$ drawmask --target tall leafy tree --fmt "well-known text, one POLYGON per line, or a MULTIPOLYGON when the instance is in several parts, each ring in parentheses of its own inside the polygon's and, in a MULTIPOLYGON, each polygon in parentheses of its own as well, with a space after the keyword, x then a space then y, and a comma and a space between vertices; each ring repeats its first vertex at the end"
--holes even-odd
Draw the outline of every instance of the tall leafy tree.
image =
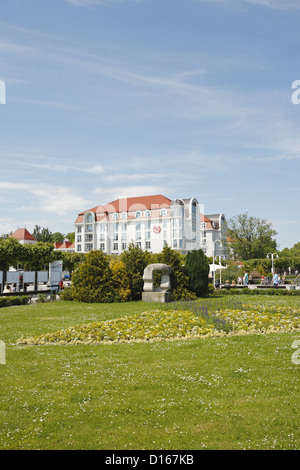
POLYGON ((248 213, 243 213, 231 218, 227 223, 227 235, 229 242, 229 249, 233 252, 233 256, 239 259, 246 260, 256 258, 265 258, 268 252, 274 252, 277 248, 277 243, 274 238, 277 233, 273 228, 271 223, 267 222, 267 220, 249 216, 248 213))
POLYGON ((40 242, 48 242, 52 243, 53 242, 53 238, 52 233, 48 228, 41 228, 40 226, 36 225, 33 231, 33 235, 39 243, 40 242))

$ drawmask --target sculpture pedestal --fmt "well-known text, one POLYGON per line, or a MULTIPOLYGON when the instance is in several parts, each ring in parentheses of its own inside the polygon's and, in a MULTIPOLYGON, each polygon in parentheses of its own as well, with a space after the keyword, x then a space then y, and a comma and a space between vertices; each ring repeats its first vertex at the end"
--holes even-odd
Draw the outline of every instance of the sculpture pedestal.
POLYGON ((142 292, 142 301, 147 302, 157 302, 162 303, 169 302, 170 300, 170 292, 160 291, 162 292, 142 292))

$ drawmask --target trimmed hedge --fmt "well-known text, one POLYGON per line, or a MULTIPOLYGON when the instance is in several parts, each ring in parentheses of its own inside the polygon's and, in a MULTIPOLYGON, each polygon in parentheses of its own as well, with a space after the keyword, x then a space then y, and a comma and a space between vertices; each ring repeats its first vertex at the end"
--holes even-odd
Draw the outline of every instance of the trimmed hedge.
POLYGON ((250 289, 246 287, 245 288, 239 289, 232 288, 224 289, 217 289, 215 290, 215 294, 227 295, 268 295, 299 296, 300 294, 300 290, 289 290, 272 288, 268 289, 250 289))
POLYGON ((15 296, 13 297, 0 297, 0 308, 5 307, 20 305, 26 305, 28 304, 30 300, 30 296, 15 296))

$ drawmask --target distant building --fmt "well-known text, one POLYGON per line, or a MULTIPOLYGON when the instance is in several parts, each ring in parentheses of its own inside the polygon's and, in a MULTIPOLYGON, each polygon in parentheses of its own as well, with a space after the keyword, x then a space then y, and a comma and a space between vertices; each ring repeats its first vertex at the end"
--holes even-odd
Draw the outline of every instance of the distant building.
POLYGON ((129 244, 133 243, 150 252, 155 253, 160 253, 165 245, 177 250, 184 254, 192 250, 202 248, 208 256, 212 256, 213 242, 224 235, 222 231, 224 225, 225 217, 221 214, 209 216, 203 216, 200 212, 200 207, 196 198, 183 199, 179 198, 172 200, 162 195, 147 196, 118 199, 104 205, 100 205, 88 210, 79 213, 75 223, 75 251, 86 253, 93 249, 99 249, 108 254, 119 254, 126 250, 129 244))
POLYGON ((215 254, 216 257, 222 254, 226 255, 226 250, 227 246, 226 241, 226 222, 225 215, 221 213, 216 214, 209 214, 201 217, 201 247, 206 255, 206 256, 211 257, 215 254), (220 240, 222 244, 223 248, 221 249, 219 242, 215 244, 216 240, 220 240))
POLYGON ((37 243, 37 241, 34 236, 30 234, 26 228, 19 228, 9 237, 14 238, 24 245, 25 244, 33 244, 37 243))
POLYGON ((55 242, 54 245, 54 250, 57 250, 65 252, 75 252, 75 243, 73 243, 68 240, 64 240, 64 242, 55 242))

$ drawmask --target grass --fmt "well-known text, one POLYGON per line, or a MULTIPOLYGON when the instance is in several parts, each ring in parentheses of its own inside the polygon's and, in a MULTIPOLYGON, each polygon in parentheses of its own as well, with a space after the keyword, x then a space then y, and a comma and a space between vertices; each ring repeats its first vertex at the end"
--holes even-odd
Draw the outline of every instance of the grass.
MULTIPOLYGON (((293 341, 300 339, 300 331, 236 336, 212 337, 171 341, 136 343, 49 345, 23 346, 17 344, 18 338, 42 335, 83 323, 116 319, 156 309, 157 305, 136 302, 117 304, 86 304, 62 302, 4 308, 0 310, 0 339, 6 343, 6 364, 0 364, 0 449, 110 449, 114 450, 133 449, 163 450, 190 449, 300 449, 299 414, 299 386, 300 366, 291 362, 293 341)), ((258 304, 300 306, 300 298, 257 298, 239 297, 239 301, 258 304)), ((215 307, 228 300, 220 297, 208 300, 215 307)))

